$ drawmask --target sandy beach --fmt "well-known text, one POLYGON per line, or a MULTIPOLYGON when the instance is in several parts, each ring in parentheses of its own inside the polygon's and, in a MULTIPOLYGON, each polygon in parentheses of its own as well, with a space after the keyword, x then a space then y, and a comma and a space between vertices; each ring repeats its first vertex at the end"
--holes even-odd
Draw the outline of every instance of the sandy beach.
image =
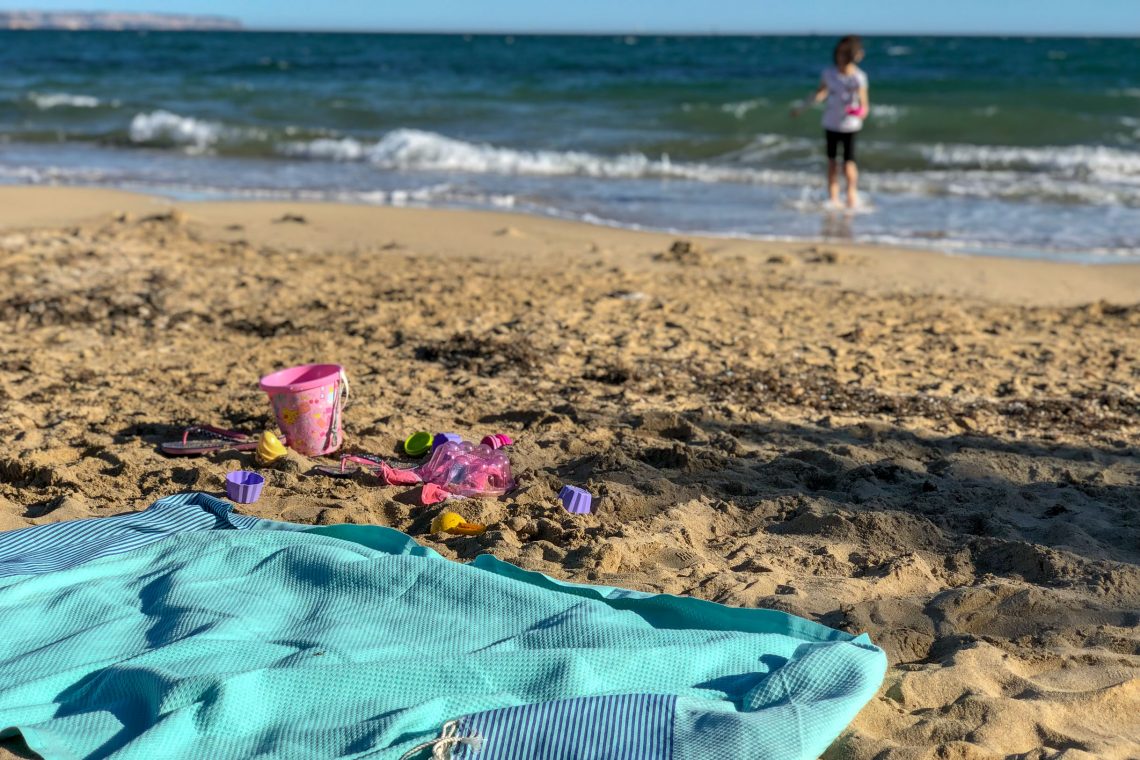
POLYGON ((560 578, 785 610, 844 630, 870 633, 892 665, 882 690, 825 757, 850 760, 1139 758, 1140 733, 1140 265, 1087 266, 825 243, 775 243, 643 233, 510 214, 299 203, 185 203, 104 190, 0 187, 0 530, 142 509, 158 497, 190 489, 221 493, 225 472, 251 464, 248 453, 169 459, 156 450, 192 423, 209 423, 256 432, 275 426, 258 376, 297 363, 344 364, 353 386, 344 421, 350 450, 396 457, 398 441, 415 430, 510 434, 518 491, 502 499, 468 500, 448 507, 490 527, 483 536, 440 539, 428 529, 440 507, 422 507, 406 489, 379 486, 374 478, 334 479, 312 473, 314 462, 294 454, 265 472, 269 483, 249 514, 306 523, 372 523, 396 527, 457 561, 485 553, 560 578), (554 498, 564 482, 584 486, 597 497, 594 515, 569 515, 554 498))

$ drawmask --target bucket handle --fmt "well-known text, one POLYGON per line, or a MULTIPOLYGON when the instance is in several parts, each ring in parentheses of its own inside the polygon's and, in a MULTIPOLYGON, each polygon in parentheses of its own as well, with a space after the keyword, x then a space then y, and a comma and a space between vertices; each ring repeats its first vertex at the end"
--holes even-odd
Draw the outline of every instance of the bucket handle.
POLYGON ((338 431, 340 427, 340 416, 343 409, 347 404, 350 394, 350 387, 346 372, 342 368, 339 372, 339 381, 331 415, 329 431, 326 435, 326 449, 338 447, 341 443, 338 437, 338 431))

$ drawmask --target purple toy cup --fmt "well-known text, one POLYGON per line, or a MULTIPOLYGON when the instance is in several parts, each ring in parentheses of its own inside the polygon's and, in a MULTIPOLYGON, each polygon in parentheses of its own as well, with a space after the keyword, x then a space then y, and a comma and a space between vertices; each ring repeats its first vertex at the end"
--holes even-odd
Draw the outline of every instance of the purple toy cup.
POLYGON ((226 477, 226 494, 232 500, 239 503, 249 503, 256 502, 260 496, 265 482, 264 477, 254 472, 238 470, 228 473, 226 477))
POLYGON ((574 486, 564 485, 560 491, 559 497, 565 509, 569 512, 575 514, 590 514, 592 505, 592 496, 585 490, 574 486))
POLYGON ((443 433, 438 433, 434 436, 432 444, 432 451, 446 443, 461 443, 463 439, 459 434, 450 432, 445 432, 443 433))
POLYGON ((489 447, 492 449, 498 449, 513 444, 513 439, 505 434, 492 434, 486 436, 481 440, 481 444, 489 447))

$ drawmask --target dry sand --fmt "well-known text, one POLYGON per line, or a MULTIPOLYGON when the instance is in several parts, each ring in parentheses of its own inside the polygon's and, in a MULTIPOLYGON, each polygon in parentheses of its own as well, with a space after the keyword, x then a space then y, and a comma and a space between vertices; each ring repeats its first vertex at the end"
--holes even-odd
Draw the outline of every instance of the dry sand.
POLYGON ((354 383, 346 424, 351 449, 387 454, 410 431, 507 432, 519 440, 510 453, 522 488, 505 499, 462 502, 464 516, 492 525, 484 537, 437 540, 426 534, 433 514, 402 489, 310 475, 311 463, 295 455, 269 474, 267 494, 248 512, 307 523, 371 522, 399 527, 457 560, 486 552, 557 577, 696 596, 735 605, 776 607, 851 631, 868 631, 893 664, 883 689, 825 757, 894 760, 929 758, 1140 758, 1140 304, 1140 268, 1031 263, 827 244, 802 245, 674 238, 508 215, 297 204, 181 204, 105 191, 0 189, 0 529, 141 509, 162 495, 187 489, 219 491, 225 471, 249 464, 248 455, 166 459, 154 447, 196 421, 260 430, 272 425, 259 374, 310 360, 342 362, 354 383), (582 484, 598 496, 596 514, 572 517, 555 505, 555 492, 563 482, 582 484))

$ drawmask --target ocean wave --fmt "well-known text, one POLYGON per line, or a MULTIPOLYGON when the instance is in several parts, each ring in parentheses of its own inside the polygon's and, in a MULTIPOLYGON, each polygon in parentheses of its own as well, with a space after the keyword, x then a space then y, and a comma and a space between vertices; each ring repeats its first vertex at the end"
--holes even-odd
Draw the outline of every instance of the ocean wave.
POLYGON ((1120 118, 1121 125, 1131 130, 1131 140, 1140 142, 1140 118, 1124 116, 1120 118))
MULTIPOLYGON (((769 239, 756 231, 784 232, 770 239, 799 239, 819 233, 816 223, 803 224, 804 215, 818 216, 824 195, 819 171, 777 176, 779 188, 708 188, 708 208, 725 208, 728 213, 721 218, 674 212, 694 198, 693 189, 657 182, 639 186, 635 205, 583 202, 598 187, 589 180, 571 179, 540 183, 499 178, 450 176, 443 179, 405 175, 385 178, 397 186, 377 187, 365 167, 289 166, 258 160, 234 165, 224 175, 191 170, 191 165, 214 164, 220 167, 232 159, 215 157, 153 156, 101 147, 82 148, 85 153, 110 159, 100 167, 79 168, 52 147, 31 146, 23 164, 12 164, 10 151, 0 152, 0 182, 20 184, 100 184, 192 198, 248 198, 325 201, 391 205, 499 208, 636 228, 663 229, 662 224, 679 225, 678 232, 727 234, 769 239), (741 203, 770 220, 751 225, 741 203), (797 209, 801 215, 778 211, 780 207, 797 209)), ((1103 225, 1103 215, 1087 207, 1058 212, 1056 207, 1033 202, 1020 206, 1003 203, 962 204, 952 198, 991 198, 1016 204, 1021 197, 1058 202, 1075 197, 1085 204, 1121 204, 1130 189, 1132 207, 1140 209, 1140 188, 1126 188, 1115 194, 1089 182, 1057 181, 1048 175, 1011 171, 951 170, 867 174, 864 187, 880 213, 867 216, 879 220, 857 234, 865 241, 868 234, 896 234, 910 246, 924 243, 936 248, 993 249, 1009 244, 1011 254, 1024 249, 1037 256, 1097 259, 1101 252, 1140 257, 1135 223, 1122 215, 1123 225, 1103 225), (1088 242, 1079 236, 1084 224, 1093 224, 1088 242), (919 200, 924 196, 949 200, 919 200), (951 237, 933 236, 940 231, 951 237)))
POLYGON ((92 168, 49 166, 16 166, 0 164, 0 183, 28 184, 32 185, 51 184, 102 184, 107 178, 107 174, 100 170, 92 168))
POLYGON ((1099 146, 1056 146, 1032 148, 1024 147, 984 146, 964 144, 936 144, 917 148, 922 156, 936 166, 987 169, 1022 169, 1058 172, 1072 176, 1086 175, 1117 182, 1140 183, 1140 152, 1099 146))
POLYGON ((893 124, 897 122, 907 113, 909 109, 903 106, 880 103, 872 103, 871 105, 869 117, 880 123, 889 124, 893 124))
POLYGON ((32 92, 28 94, 28 98, 39 110, 47 110, 60 107, 81 108, 98 108, 102 103, 98 98, 87 95, 79 95, 67 93, 40 93, 32 92))
POLYGON ((183 116, 163 110, 152 112, 135 114, 128 128, 129 139, 135 143, 171 143, 203 150, 217 143, 228 129, 219 123, 183 116))
MULTIPOLYGON (((666 155, 653 159, 639 152, 608 156, 576 151, 524 150, 468 142, 421 130, 397 129, 374 143, 346 137, 286 142, 276 147, 286 157, 329 161, 366 162, 384 170, 453 172, 529 176, 570 176, 603 179, 667 179, 703 182, 805 187, 819 182, 818 170, 764 167, 776 156, 802 158, 816 148, 814 139, 759 134, 749 145, 719 158, 721 163, 675 162, 666 155)), ((1082 148, 1049 150, 962 145, 915 146, 934 165, 924 170, 866 173, 863 182, 872 191, 914 195, 970 197, 1077 204, 1140 207, 1140 182, 1109 183, 1102 174, 1111 171, 1134 171, 1130 179, 1140 181, 1140 164, 1130 170, 1126 158, 1140 162, 1140 155, 1112 149, 1082 148)), ((889 150, 872 143, 871 149, 889 150)))
POLYGON ((1140 207, 1140 187, 1128 185, 1107 185, 1101 182, 1055 177, 1048 174, 1005 170, 954 169, 911 172, 869 172, 861 177, 861 185, 873 192, 940 197, 953 197, 1040 202, 1070 205, 1140 207))
POLYGON ((901 45, 892 45, 887 48, 887 55, 893 57, 898 57, 910 55, 913 51, 912 48, 901 45))
POLYGON ((722 112, 728 113, 738 120, 743 120, 746 115, 754 109, 769 105, 769 101, 762 98, 758 98, 736 102, 731 102, 723 104, 719 107, 722 112))
POLYGON ((743 164, 747 166, 761 165, 777 158, 785 158, 791 155, 801 156, 810 155, 818 150, 820 140, 774 134, 758 134, 745 146, 737 150, 719 157, 720 161, 732 164, 743 164))
POLYGON ((304 142, 288 142, 278 146, 279 152, 289 157, 342 161, 366 161, 381 168, 399 170, 444 171, 508 175, 579 176, 613 179, 661 178, 716 182, 777 182, 786 171, 712 165, 701 163, 675 163, 666 155, 653 159, 641 153, 631 152, 614 156, 605 156, 579 151, 524 150, 463 141, 431 132, 411 129, 398 129, 390 132, 377 142, 365 142, 352 138, 325 138, 304 142))
MULTIPOLYGON (((319 132, 287 128, 271 133, 251 127, 230 125, 160 110, 133 116, 128 132, 131 143, 150 146, 172 146, 191 154, 276 155, 291 159, 364 163, 381 170, 510 176, 573 177, 607 180, 666 180, 811 188, 820 182, 818 139, 761 133, 743 147, 706 162, 675 161, 665 154, 655 157, 639 152, 605 155, 584 151, 531 150, 467 141, 424 130, 395 129, 372 141, 355 137, 321 136, 319 132)), ((915 196, 956 197, 1078 205, 1140 207, 1140 151, 1094 146, 1039 148, 944 144, 899 145, 887 142, 868 142, 864 151, 870 166, 887 156, 897 156, 908 169, 867 171, 862 182, 869 191, 915 196)), ((898 106, 878 105, 879 116, 899 114, 898 106)))
POLYGON ((515 207, 516 199, 514 195, 508 194, 475 192, 455 187, 449 183, 439 183, 416 188, 380 190, 283 189, 259 187, 234 188, 198 187, 192 189, 199 193, 212 192, 221 197, 235 197, 243 199, 357 203, 372 205, 405 206, 458 205, 508 209, 515 207))
POLYGON ((172 145, 179 146, 192 153, 205 152, 222 143, 265 142, 271 137, 267 131, 258 129, 233 127, 216 122, 181 115, 165 110, 158 110, 152 112, 135 114, 128 127, 128 135, 131 142, 144 145, 172 145))
POLYGON ((1055 246, 1027 246, 1019 243, 985 240, 973 240, 951 236, 939 236, 929 239, 913 234, 870 233, 858 235, 858 242, 886 245, 907 249, 931 249, 953 254, 977 255, 1032 259, 1041 258, 1049 260, 1088 263, 1108 263, 1138 260, 1139 253, 1135 247, 1121 246, 1097 246, 1074 248, 1055 246))
POLYGON ((455 187, 449 183, 440 183, 419 188, 341 192, 335 195, 336 200, 348 202, 360 202, 379 205, 404 206, 428 206, 436 204, 457 204, 469 206, 509 209, 514 208, 516 201, 514 194, 477 192, 455 187))

